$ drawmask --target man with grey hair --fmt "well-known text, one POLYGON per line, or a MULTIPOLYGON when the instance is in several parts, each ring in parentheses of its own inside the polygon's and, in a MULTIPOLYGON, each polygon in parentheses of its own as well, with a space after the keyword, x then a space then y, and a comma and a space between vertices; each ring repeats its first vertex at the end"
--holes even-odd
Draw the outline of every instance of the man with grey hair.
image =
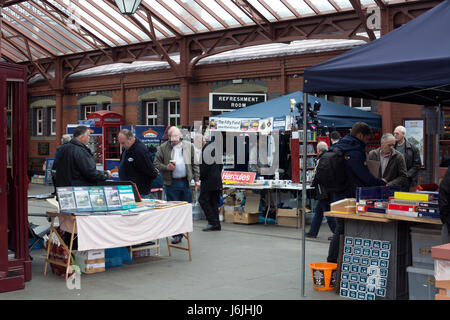
POLYGON ((379 173, 379 177, 381 177, 383 181, 385 181, 387 186, 404 186, 407 181, 406 169, 406 165, 405 160, 400 152, 394 149, 395 144, 395 140, 394 136, 390 133, 385 133, 381 139, 380 147, 375 150, 370 151, 368 158, 369 160, 380 161, 379 173))
POLYGON ((406 138, 406 128, 403 126, 397 126, 395 129, 393 134, 395 138, 395 149, 401 153, 404 157, 406 164, 407 176, 407 180, 403 187, 403 191, 409 191, 413 187, 417 185, 418 181, 418 176, 419 170, 422 165, 420 155, 418 148, 409 142, 406 138))
POLYGON ((61 146, 58 152, 58 157, 57 164, 52 166, 56 171, 55 183, 57 187, 70 186, 86 186, 95 185, 99 182, 105 181, 108 178, 112 177, 110 170, 104 171, 97 170, 95 159, 91 151, 87 146, 90 139, 90 130, 87 126, 80 125, 74 129, 73 138, 67 143, 61 146))
MULTIPOLYGON (((315 188, 315 196, 316 202, 314 210, 314 215, 310 226, 310 230, 306 233, 306 237, 311 238, 316 238, 319 232, 323 218, 323 213, 330 210, 330 200, 329 196, 323 186, 319 185, 314 179, 312 184, 315 188)), ((316 161, 316 169, 321 157, 324 153, 328 151, 328 145, 325 141, 320 141, 317 145, 317 151, 318 155, 316 161)), ((335 217, 326 217, 328 225, 332 233, 334 233, 336 222, 335 217)))

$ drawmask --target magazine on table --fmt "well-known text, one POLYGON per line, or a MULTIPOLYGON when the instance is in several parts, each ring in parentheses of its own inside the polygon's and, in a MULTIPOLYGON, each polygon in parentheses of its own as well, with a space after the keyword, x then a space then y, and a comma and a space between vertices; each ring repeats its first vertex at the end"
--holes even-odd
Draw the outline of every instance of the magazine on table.
POLYGON ((90 199, 89 194, 89 187, 73 187, 73 192, 75 197, 76 205, 76 209, 79 211, 91 211, 93 210, 90 199))
POLYGON ((58 200, 61 212, 66 212, 70 211, 78 209, 77 208, 74 195, 72 188, 73 187, 57 187, 58 200))

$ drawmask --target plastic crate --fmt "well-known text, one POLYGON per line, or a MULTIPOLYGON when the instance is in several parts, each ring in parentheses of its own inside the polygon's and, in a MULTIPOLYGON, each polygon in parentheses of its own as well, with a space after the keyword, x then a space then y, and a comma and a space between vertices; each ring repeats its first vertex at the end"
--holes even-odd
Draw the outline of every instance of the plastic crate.
POLYGON ((105 249, 105 267, 108 268, 118 266, 122 266, 123 262, 131 262, 132 260, 129 251, 127 247, 118 247, 120 248, 115 248, 105 249))
POLYGON ((410 226, 411 243, 412 251, 412 266, 429 269, 434 269, 434 260, 431 255, 431 248, 441 244, 441 226, 427 225, 410 226))
POLYGON ((407 268, 408 275, 409 295, 409 300, 434 300, 436 295, 438 291, 435 286, 434 270, 431 269, 421 268, 411 266, 407 268))

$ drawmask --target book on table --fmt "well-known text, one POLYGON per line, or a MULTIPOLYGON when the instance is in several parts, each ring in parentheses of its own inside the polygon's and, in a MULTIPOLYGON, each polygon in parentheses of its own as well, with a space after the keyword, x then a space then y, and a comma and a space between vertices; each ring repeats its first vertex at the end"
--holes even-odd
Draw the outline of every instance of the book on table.
POLYGON ((89 187, 73 187, 73 191, 75 198, 77 211, 93 211, 92 206, 89 195, 89 187))

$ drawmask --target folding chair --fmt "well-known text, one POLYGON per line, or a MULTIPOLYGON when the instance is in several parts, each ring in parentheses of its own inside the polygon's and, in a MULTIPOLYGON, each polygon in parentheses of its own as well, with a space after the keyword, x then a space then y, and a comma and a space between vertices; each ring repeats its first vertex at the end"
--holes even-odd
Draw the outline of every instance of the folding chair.
POLYGON ((29 235, 30 239, 34 239, 31 245, 29 245, 30 259, 31 260, 32 260, 31 253, 32 249, 37 245, 40 244, 44 249, 45 247, 44 236, 49 234, 50 230, 50 226, 44 226, 36 225, 32 223, 28 224, 29 235))

